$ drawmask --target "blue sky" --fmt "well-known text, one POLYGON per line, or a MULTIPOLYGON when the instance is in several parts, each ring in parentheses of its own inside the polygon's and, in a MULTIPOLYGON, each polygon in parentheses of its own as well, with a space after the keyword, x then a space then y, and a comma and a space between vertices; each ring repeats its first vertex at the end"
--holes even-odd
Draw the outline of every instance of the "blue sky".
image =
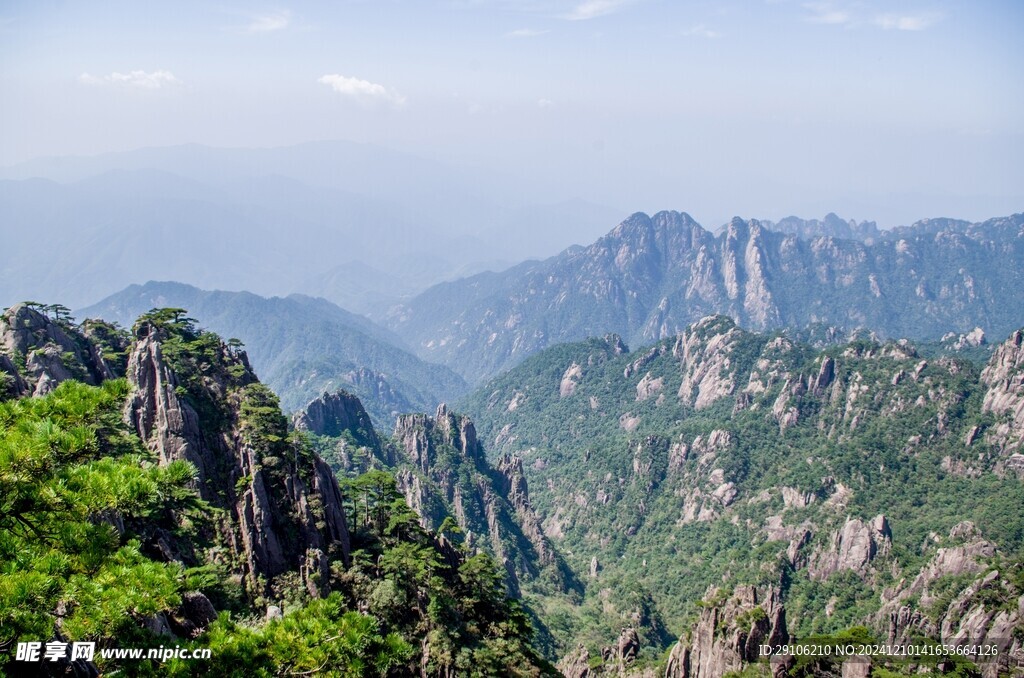
POLYGON ((677 2, 653 0, 455 0, 246 3, 218 2, 35 2, 0 2, 0 165, 40 156, 94 153, 193 142, 219 146, 274 146, 320 139, 353 139, 443 160, 539 178, 570 196, 631 210, 682 209, 711 226, 737 213, 749 217, 820 216, 829 210, 889 226, 928 216, 984 217, 1024 209, 1024 90, 1024 3, 872 0, 677 2))

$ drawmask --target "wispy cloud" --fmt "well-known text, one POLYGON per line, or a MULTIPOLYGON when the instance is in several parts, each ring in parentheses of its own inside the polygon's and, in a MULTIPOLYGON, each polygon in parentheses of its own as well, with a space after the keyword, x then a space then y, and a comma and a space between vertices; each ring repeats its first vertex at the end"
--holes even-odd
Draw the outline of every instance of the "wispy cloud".
POLYGON ((104 86, 104 85, 128 87, 146 89, 159 89, 166 86, 179 85, 183 83, 168 70, 160 70, 149 72, 142 70, 134 70, 127 73, 114 72, 105 76, 94 76, 84 72, 79 77, 79 82, 86 85, 104 86))
POLYGON ((722 37, 723 33, 708 28, 705 24, 698 24, 688 29, 684 30, 682 34, 689 37, 700 37, 710 39, 714 39, 722 37))
POLYGON ((632 0, 585 0, 576 5, 564 18, 572 21, 587 20, 613 13, 621 9, 632 0))
POLYGON ((406 98, 397 92, 382 85, 357 78, 336 74, 326 74, 318 79, 319 83, 329 86, 336 92, 351 98, 364 105, 384 103, 400 107, 406 103, 406 98))
POLYGON ((932 25, 940 18, 935 14, 902 15, 898 14, 883 14, 875 17, 874 24, 885 30, 918 31, 924 30, 932 25))
POLYGON ((504 35, 505 37, 514 38, 530 38, 535 37, 549 33, 549 30, 542 30, 525 28, 510 31, 504 35))
POLYGON ((805 16, 805 20, 811 23, 834 25, 840 25, 849 24, 853 18, 850 12, 846 9, 831 2, 823 1, 825 2, 808 2, 803 4, 803 8, 810 13, 805 16))
POLYGON ((804 21, 813 24, 824 24, 830 26, 848 26, 854 23, 854 16, 848 7, 826 0, 820 2, 806 2, 802 5, 809 13, 804 16, 804 21))
POLYGON ((267 33, 287 29, 291 22, 291 13, 287 9, 283 11, 261 15, 254 16, 251 21, 244 29, 250 33, 267 33))

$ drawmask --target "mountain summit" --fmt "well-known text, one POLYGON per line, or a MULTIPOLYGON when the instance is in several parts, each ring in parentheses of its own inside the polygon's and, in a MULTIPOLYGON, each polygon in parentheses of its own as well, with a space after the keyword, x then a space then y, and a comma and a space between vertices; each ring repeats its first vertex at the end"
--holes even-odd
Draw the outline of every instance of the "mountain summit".
MULTIPOLYGON (((646 343, 677 334, 689 323, 709 314, 727 314, 743 326, 761 330, 821 323, 874 330, 878 335, 936 340, 952 328, 965 332, 976 327, 997 335, 1009 333, 1024 315, 1024 293, 1019 272, 1024 266, 1024 214, 973 223, 944 219, 927 220, 864 240, 818 235, 808 238, 771 230, 771 223, 735 218, 716 236, 684 213, 665 211, 653 215, 635 213, 589 247, 571 249, 542 262, 528 262, 498 274, 488 273, 436 286, 394 310, 387 324, 424 358, 446 364, 472 382, 496 374, 549 345, 615 332, 632 344, 646 343)), ((791 225, 799 234, 812 229, 791 225)))

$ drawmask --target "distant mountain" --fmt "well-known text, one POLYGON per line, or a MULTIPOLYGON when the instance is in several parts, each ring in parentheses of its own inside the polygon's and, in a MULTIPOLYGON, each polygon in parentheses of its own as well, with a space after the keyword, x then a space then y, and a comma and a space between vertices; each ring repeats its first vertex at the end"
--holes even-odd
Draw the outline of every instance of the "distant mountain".
POLYGON ((760 222, 764 228, 782 233, 794 235, 806 239, 822 236, 844 239, 866 240, 876 238, 882 235, 875 222, 863 221, 859 223, 853 220, 845 221, 833 213, 829 213, 821 220, 813 219, 807 220, 794 216, 787 217, 776 222, 765 220, 760 222))
POLYGON ((871 330, 881 337, 896 336, 937 340, 949 331, 966 332, 978 326, 991 335, 1003 335, 1024 320, 1024 213, 976 224, 946 219, 928 220, 880 234, 869 242, 825 236, 809 237, 776 232, 757 221, 733 220, 717 237, 684 213, 661 212, 652 217, 638 212, 587 248, 572 248, 542 262, 526 262, 501 273, 486 273, 433 287, 393 311, 387 323, 425 359, 449 365, 471 382, 499 373, 549 345, 614 332, 637 344, 675 335, 689 323, 707 314, 726 313, 748 328, 802 327, 815 322, 871 330))
POLYGON ((439 403, 451 400, 466 391, 465 382, 448 368, 423 362, 404 347, 401 339, 367 319, 344 310, 323 299, 294 295, 284 298, 266 298, 245 292, 207 291, 175 282, 153 282, 132 286, 76 313, 79 318, 95 317, 129 326, 138 316, 155 307, 184 307, 199 325, 226 337, 238 338, 244 343, 252 365, 263 381, 277 393, 285 410, 295 411, 323 393, 343 387, 359 396, 378 425, 392 426, 397 414, 434 409, 439 403))
POLYGON ((57 300, 71 307, 87 304, 141 279, 175 279, 209 289, 243 289, 266 295, 300 292, 321 295, 361 313, 382 314, 390 305, 438 282, 494 268, 500 269, 528 257, 547 256, 575 242, 588 242, 622 212, 571 199, 548 186, 523 186, 527 179, 494 175, 365 144, 327 141, 280 148, 230 149, 191 145, 146 149, 88 157, 48 158, 0 169, 0 219, 6 256, 0 264, 0 306, 36 297, 57 300), (380 274, 354 279, 344 273, 350 262, 358 262, 380 274), (36 254, 44 243, 49 267, 39 266, 36 254))

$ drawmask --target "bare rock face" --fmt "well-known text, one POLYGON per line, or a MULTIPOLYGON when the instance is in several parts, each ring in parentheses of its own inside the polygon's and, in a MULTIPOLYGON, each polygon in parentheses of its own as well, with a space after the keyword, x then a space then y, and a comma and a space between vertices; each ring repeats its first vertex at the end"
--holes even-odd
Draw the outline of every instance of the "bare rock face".
POLYGON ((558 664, 557 668, 565 678, 591 678, 592 674, 590 666, 590 658, 589 651, 581 642, 576 649, 565 656, 558 664))
POLYGON ((369 417, 359 398, 345 391, 339 391, 330 394, 326 393, 311 402, 300 412, 293 417, 295 429, 307 431, 319 435, 337 437, 344 433, 362 429, 371 444, 380 444, 369 417))
POLYGON ((869 522, 854 518, 848 519, 840 529, 833 533, 829 548, 817 553, 811 559, 810 570, 811 576, 820 580, 826 580, 834 573, 845 570, 849 570, 864 574, 875 557, 888 552, 891 547, 892 536, 887 520, 884 515, 879 515, 869 522))
POLYGON ((165 464, 175 460, 184 460, 193 464, 199 472, 200 493, 213 494, 214 489, 207 486, 208 473, 207 466, 215 466, 216 458, 205 454, 203 436, 196 410, 178 395, 178 377, 164 359, 162 347, 163 337, 154 331, 150 337, 148 333, 138 341, 132 353, 128 370, 128 379, 134 390, 125 412, 129 422, 140 436, 159 456, 160 462, 165 464))
POLYGON ((498 490, 512 506, 524 535, 528 538, 534 549, 542 566, 554 564, 556 559, 554 549, 544 532, 541 520, 530 502, 528 486, 523 470, 522 459, 518 456, 505 455, 499 459, 497 467, 498 490))
POLYGON ((679 336, 673 348, 673 355, 680 360, 683 376, 678 396, 685 404, 700 410, 709 406, 721 398, 731 395, 737 386, 731 365, 731 355, 734 341, 741 332, 729 320, 715 315, 701 320, 679 336))
POLYGON ((738 586, 730 596, 703 610, 696 626, 692 629, 690 643, 680 641, 671 651, 665 673, 666 678, 719 678, 727 673, 742 670, 746 664, 757 661, 760 644, 784 644, 788 639, 784 608, 779 599, 778 592, 773 586, 762 592, 751 586, 738 586))
POLYGON ((615 654, 615 660, 620 673, 625 671, 627 667, 635 661, 639 653, 640 647, 640 641, 639 636, 635 628, 623 628, 614 650, 615 654))
POLYGON ((648 372, 636 386, 636 401, 643 401, 660 393, 664 385, 664 381, 663 377, 653 378, 648 372))
POLYGON ((1014 631, 1024 620, 1024 592, 990 565, 997 554, 995 545, 981 537, 972 522, 961 522, 951 529, 948 539, 949 545, 939 549, 929 562, 909 584, 902 582, 892 591, 887 591, 875 621, 880 626, 888 625, 888 643, 905 643, 922 634, 940 639, 944 644, 995 644, 999 649, 1000 662, 984 665, 986 671, 1004 671, 1010 666, 1009 662, 1024 657, 1024 644, 1014 631), (962 583, 951 598, 942 589, 949 576, 968 576, 968 583, 962 583), (924 614, 921 610, 930 610, 930 614, 924 614))
POLYGON ((817 396, 821 396, 825 394, 827 388, 832 384, 836 377, 836 365, 833 358, 825 356, 822 360, 817 376, 813 379, 810 390, 817 396))
POLYGON ((29 393, 29 388, 28 384, 22 376, 13 361, 6 355, 0 353, 0 398, 7 397, 19 397, 29 393))
POLYGON ((375 461, 392 467, 396 462, 393 446, 382 444, 369 416, 358 397, 342 390, 330 394, 326 393, 310 402, 304 409, 293 416, 292 421, 294 429, 337 439, 334 457, 345 471, 365 472, 375 466, 375 461))
POLYGON ((871 671, 871 661, 869 657, 864 657, 859 656, 852 657, 843 662, 841 670, 841 674, 842 678, 869 678, 871 671))
POLYGON ((670 652, 666 665, 665 678, 688 678, 691 674, 691 658, 690 656, 691 650, 690 646, 680 641, 673 646, 670 652))
MULTIPOLYGON (((195 465, 198 471, 198 490, 203 499, 224 510, 229 518, 219 521, 211 540, 230 551, 251 596, 264 595, 278 575, 298 571, 312 594, 320 594, 328 582, 330 559, 349 560, 349 534, 338 483, 328 465, 314 453, 296 454, 282 436, 273 442, 257 433, 245 413, 247 407, 276 408, 276 399, 258 384, 244 355, 220 344, 219 368, 211 365, 201 374, 181 374, 165 355, 164 346, 169 337, 165 329, 146 323, 139 326, 128 366, 128 378, 133 390, 124 417, 163 463, 182 459, 195 465), (191 402, 203 403, 205 419, 191 402), (211 403, 221 403, 222 409, 213 411, 211 403)), ((273 423, 279 433, 286 432, 286 423, 281 415, 273 423)), ((174 553, 174 544, 164 549, 174 553)))
POLYGON ((1024 330, 1016 330, 1005 342, 998 346, 981 375, 981 381, 987 388, 982 406, 983 412, 991 412, 1006 418, 989 435, 989 441, 1007 452, 1012 452, 1019 449, 1024 439, 1024 330))
POLYGON ((0 371, 9 375, 7 390, 13 396, 33 395, 42 396, 54 390, 61 382, 73 379, 94 385, 119 376, 115 367, 106 361, 99 350, 76 328, 67 323, 52 319, 31 305, 18 304, 8 309, 0 318, 0 371))
POLYGON ((573 395, 576 389, 578 382, 582 375, 582 367, 574 361, 566 370, 560 381, 559 390, 560 397, 563 398, 573 395))
POLYGON ((495 470, 488 463, 472 422, 468 417, 453 413, 442 403, 434 417, 420 414, 399 416, 394 434, 401 455, 416 467, 416 473, 401 470, 396 476, 398 487, 426 529, 437 529, 446 515, 453 517, 465 533, 467 545, 473 547, 482 538, 506 570, 506 582, 512 594, 517 595, 520 577, 536 577, 538 568, 556 562, 554 551, 530 502, 521 460, 517 457, 504 457, 495 470))

